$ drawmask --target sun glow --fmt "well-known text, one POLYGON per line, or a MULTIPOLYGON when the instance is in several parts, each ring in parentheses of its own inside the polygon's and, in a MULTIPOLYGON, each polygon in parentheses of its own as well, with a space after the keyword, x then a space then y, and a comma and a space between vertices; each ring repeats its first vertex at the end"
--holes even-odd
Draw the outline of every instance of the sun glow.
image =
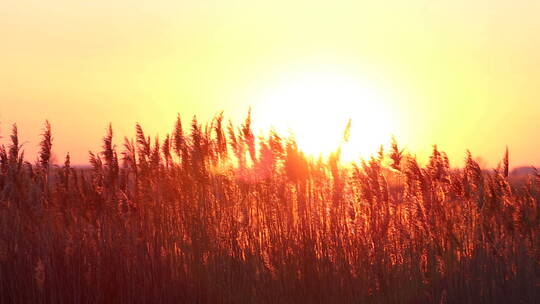
POLYGON ((309 73, 287 78, 264 91, 256 107, 255 113, 263 128, 271 126, 281 133, 291 132, 296 138, 299 148, 306 153, 315 156, 327 156, 341 146, 341 160, 346 161, 356 160, 360 157, 366 157, 378 151, 381 144, 387 143, 394 132, 395 118, 387 107, 390 103, 387 96, 368 81, 339 73, 309 73), (344 130, 351 119, 350 136, 348 141, 344 142, 344 130))

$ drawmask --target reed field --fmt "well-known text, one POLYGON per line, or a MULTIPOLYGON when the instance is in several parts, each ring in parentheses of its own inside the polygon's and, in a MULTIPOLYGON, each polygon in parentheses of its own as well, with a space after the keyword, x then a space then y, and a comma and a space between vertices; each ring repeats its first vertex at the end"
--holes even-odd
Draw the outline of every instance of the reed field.
POLYGON ((509 152, 501 153, 501 164, 495 169, 482 169, 470 153, 464 154, 465 166, 452 165, 445 153, 435 147, 425 166, 393 139, 389 148, 367 159, 348 166, 341 161, 339 147, 328 157, 315 157, 303 154, 292 136, 287 137, 270 130, 263 136, 254 135, 250 114, 239 126, 225 121, 222 113, 205 123, 178 119, 170 134, 160 138, 150 138, 137 123, 135 138, 115 138, 111 126, 105 131, 102 148, 89 154, 90 168, 72 167, 69 154, 61 164, 52 164, 53 133, 48 123, 43 127, 38 160, 26 160, 16 126, 3 132, 5 145, 0 148, 0 303, 540 303, 540 174, 532 174, 518 183, 509 175, 509 152))

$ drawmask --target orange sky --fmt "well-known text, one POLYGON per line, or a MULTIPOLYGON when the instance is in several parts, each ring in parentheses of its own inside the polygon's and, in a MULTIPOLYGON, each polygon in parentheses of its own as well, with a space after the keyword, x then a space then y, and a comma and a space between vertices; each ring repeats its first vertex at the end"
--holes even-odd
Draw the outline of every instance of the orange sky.
MULTIPOLYGON (((203 120, 222 110, 232 119, 239 121, 251 106, 260 127, 295 125, 305 129, 303 135, 322 121, 337 130, 346 124, 347 113, 356 122, 358 138, 368 133, 366 118, 380 117, 380 123, 411 151, 423 155, 436 143, 459 165, 467 148, 495 167, 508 143, 514 165, 539 165, 540 103, 540 1, 413 1, 327 1, 229 1, 49 1, 7 0, 0 8, 0 133, 5 144, 12 123, 17 122, 27 155, 34 159, 43 120, 50 119, 53 129, 54 149, 60 161, 69 150, 75 163, 86 163, 88 149, 98 150, 108 122, 112 122, 118 136, 132 135, 135 122, 140 122, 150 135, 164 134, 171 129, 178 111, 188 121, 194 113, 203 120), (362 103, 336 93, 344 101, 328 100, 333 91, 344 92, 350 85, 341 81, 360 87, 362 103), (269 96, 292 96, 290 101, 278 102, 269 96), (322 87, 322 91, 302 92, 311 86, 322 87), (376 105, 378 113, 370 112, 371 105, 376 105), (325 88, 324 78, 334 85, 325 88)), ((381 134, 380 143, 386 143, 390 140, 381 134)))

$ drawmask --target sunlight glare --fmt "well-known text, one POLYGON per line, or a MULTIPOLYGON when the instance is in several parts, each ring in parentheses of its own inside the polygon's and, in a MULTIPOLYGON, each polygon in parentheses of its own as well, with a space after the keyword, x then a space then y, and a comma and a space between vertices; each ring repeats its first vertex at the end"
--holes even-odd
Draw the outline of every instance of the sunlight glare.
POLYGON ((381 145, 388 142, 394 131, 395 119, 388 108, 389 104, 388 98, 372 84, 365 80, 339 73, 309 73, 290 77, 263 91, 254 112, 256 117, 255 122, 259 121, 261 128, 273 127, 281 134, 292 132, 296 138, 299 148, 308 154, 316 157, 320 155, 327 156, 341 145, 342 149, 341 160, 346 161, 358 160, 359 157, 367 157, 377 152, 381 145), (344 143, 343 138, 344 131, 349 119, 352 119, 349 142, 344 143))

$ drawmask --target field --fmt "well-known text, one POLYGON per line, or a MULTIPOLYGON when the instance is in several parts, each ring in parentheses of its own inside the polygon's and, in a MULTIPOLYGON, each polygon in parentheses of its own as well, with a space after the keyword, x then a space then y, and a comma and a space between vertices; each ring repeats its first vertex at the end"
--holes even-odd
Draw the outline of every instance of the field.
POLYGON ((51 164, 52 135, 49 123, 44 126, 39 159, 34 163, 25 161, 15 125, 9 137, 11 142, 0 149, 0 303, 540 303, 540 175, 530 175, 523 183, 513 183, 509 173, 508 152, 503 156, 499 168, 483 171, 468 152, 464 168, 452 167, 445 153, 435 147, 427 165, 421 166, 415 158, 393 141, 390 149, 352 166, 341 165, 339 149, 328 158, 316 158, 302 154, 292 137, 282 137, 271 130, 263 137, 254 136, 249 115, 240 126, 224 123, 223 115, 218 115, 210 122, 202 125, 194 118, 186 129, 179 118, 171 134, 160 140, 146 136, 141 126, 136 125, 136 139, 115 140, 111 126, 104 137, 102 151, 90 153, 91 169, 72 168, 68 154, 62 165, 51 164))

